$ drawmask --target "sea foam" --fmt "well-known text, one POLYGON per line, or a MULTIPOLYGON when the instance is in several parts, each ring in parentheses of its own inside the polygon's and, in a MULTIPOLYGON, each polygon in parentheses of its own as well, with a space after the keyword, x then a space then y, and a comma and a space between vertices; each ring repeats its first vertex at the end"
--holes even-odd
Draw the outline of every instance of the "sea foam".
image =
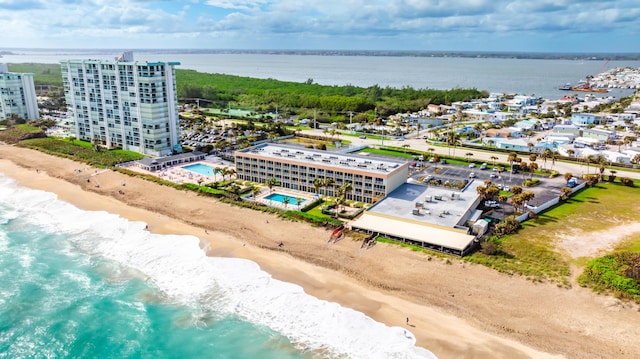
POLYGON ((200 247, 199 237, 185 235, 158 235, 145 231, 145 223, 129 221, 110 213, 84 211, 57 199, 54 194, 19 187, 10 179, 0 173, 0 202, 10 208, 11 213, 3 215, 6 221, 19 215, 23 220, 69 235, 76 249, 90 255, 107 258, 134 270, 164 295, 164 300, 238 317, 244 320, 271 328, 288 337, 299 349, 340 358, 436 358, 430 351, 415 346, 415 337, 403 328, 386 326, 357 311, 306 294, 300 286, 274 279, 254 262, 243 259, 208 257, 200 247))

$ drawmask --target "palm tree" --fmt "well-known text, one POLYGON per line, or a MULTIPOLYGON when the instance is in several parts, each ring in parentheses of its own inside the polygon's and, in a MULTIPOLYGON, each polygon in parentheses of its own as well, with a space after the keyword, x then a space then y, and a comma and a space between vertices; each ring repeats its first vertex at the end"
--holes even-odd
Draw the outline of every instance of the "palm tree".
POLYGON ((568 149, 567 151, 567 155, 568 153, 569 157, 573 157, 573 156, 575 153, 576 152, 572 149, 568 149))
POLYGON ((490 158, 492 162, 493 167, 497 166, 496 165, 496 162, 499 158, 496 156, 491 156, 490 158))
POLYGON ((327 190, 328 188, 333 186, 335 182, 333 178, 329 177, 326 177, 323 182, 323 187, 325 187, 325 195, 327 195, 327 190))
POLYGON ((410 145, 406 143, 401 146, 404 148, 403 153, 406 153, 407 149, 411 146, 410 145))
POLYGON ((212 171, 213 172, 215 181, 217 181, 217 175, 219 174, 223 174, 224 172, 223 168, 218 167, 214 167, 212 171))
POLYGON ((476 187, 476 191, 481 200, 485 200, 487 197, 487 192, 488 186, 485 186, 481 185, 476 187))
POLYGON ((282 202, 285 208, 286 209, 289 203, 290 202, 289 197, 284 197, 283 202, 282 202))
POLYGON ((226 167, 225 168, 226 175, 228 175, 231 181, 231 177, 237 173, 235 169, 234 168, 230 168, 226 167))
POLYGON ((467 157, 467 162, 470 163, 470 159, 474 154, 470 152, 468 152, 464 155, 467 157))
POLYGON ((516 162, 517 162, 518 158, 517 153, 513 152, 510 152, 507 158, 508 163, 509 161, 510 169, 510 179, 511 181, 511 176, 513 173, 513 163, 516 162))
POLYGON ((315 178, 313 182, 313 186, 317 195, 319 195, 319 190, 324 186, 324 182, 323 179, 319 178, 315 178))
POLYGON ((340 210, 340 207, 346 203, 346 196, 348 192, 352 191, 353 187, 351 183, 349 182, 345 182, 339 187, 337 191, 336 210, 336 219, 338 216, 338 214, 340 210))
POLYGON ((254 199, 254 203, 257 199, 256 196, 261 192, 261 188, 258 186, 253 186, 251 190, 253 201, 254 199))
POLYGON ((279 182, 274 176, 267 181, 267 185, 270 191, 270 194, 273 190, 273 187, 279 185, 279 182))
POLYGON ((534 173, 538 168, 538 164, 536 162, 532 162, 529 164, 530 174, 530 178, 533 179, 533 175, 534 173))
POLYGON ((592 155, 588 155, 585 159, 585 161, 587 165, 587 174, 589 174, 589 164, 593 162, 594 158, 592 155))
POLYGON ((457 144, 460 136, 457 132, 453 131, 449 131, 447 134, 446 142, 449 147, 449 155, 451 155, 450 148, 452 146, 454 146, 454 151, 453 153, 455 157, 455 147, 457 144))

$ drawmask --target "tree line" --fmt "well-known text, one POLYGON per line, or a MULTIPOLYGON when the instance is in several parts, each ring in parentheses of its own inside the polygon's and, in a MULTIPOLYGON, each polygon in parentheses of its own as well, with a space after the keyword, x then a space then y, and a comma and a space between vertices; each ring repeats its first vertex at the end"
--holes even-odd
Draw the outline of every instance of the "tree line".
POLYGON ((278 108, 296 113, 310 109, 333 113, 341 113, 375 111, 378 116, 386 116, 400 112, 416 111, 426 108, 428 104, 449 105, 453 102, 470 100, 474 98, 487 97, 487 93, 474 88, 470 89, 455 88, 450 90, 416 89, 408 86, 400 88, 384 87, 373 85, 365 88, 351 85, 340 86, 315 84, 312 79, 302 82, 290 82, 271 79, 261 79, 231 75, 202 73, 192 70, 180 70, 176 71, 177 90, 179 98, 199 98, 220 106, 233 102, 236 106, 260 109, 278 108))
MULTIPOLYGON (((454 102, 489 96, 487 92, 474 89, 453 88, 448 90, 418 89, 408 86, 400 88, 384 87, 373 85, 365 88, 351 85, 336 86, 315 84, 311 78, 303 82, 291 82, 272 79, 262 79, 222 74, 203 73, 194 70, 176 69, 176 84, 179 99, 199 99, 211 105, 224 107, 231 103, 235 106, 253 108, 260 112, 278 108, 291 114, 298 114, 306 110, 313 109, 330 114, 360 113, 371 112, 383 117, 400 112, 411 112, 423 109, 429 104, 448 105, 454 102)), ((36 86, 50 90, 49 86, 62 87, 61 69, 59 64, 31 64, 10 64, 9 70, 14 72, 33 73, 36 86)))

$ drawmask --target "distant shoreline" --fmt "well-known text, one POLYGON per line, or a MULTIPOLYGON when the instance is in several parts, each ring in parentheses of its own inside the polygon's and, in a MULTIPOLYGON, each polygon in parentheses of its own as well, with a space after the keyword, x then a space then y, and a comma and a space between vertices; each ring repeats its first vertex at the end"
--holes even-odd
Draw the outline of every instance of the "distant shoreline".
MULTIPOLYGON (((588 53, 524 52, 480 51, 433 51, 411 50, 342 50, 320 49, 316 50, 276 49, 125 49, 143 53, 196 54, 245 54, 278 55, 323 56, 375 56, 398 57, 445 57, 480 58, 530 59, 559 60, 602 61, 608 60, 619 61, 640 60, 640 53, 588 53)), ((5 48, 0 50, 0 54, 11 55, 16 55, 21 51, 66 52, 91 53, 118 52, 123 50, 122 48, 114 49, 102 49, 98 48, 90 49, 56 48, 5 48)))

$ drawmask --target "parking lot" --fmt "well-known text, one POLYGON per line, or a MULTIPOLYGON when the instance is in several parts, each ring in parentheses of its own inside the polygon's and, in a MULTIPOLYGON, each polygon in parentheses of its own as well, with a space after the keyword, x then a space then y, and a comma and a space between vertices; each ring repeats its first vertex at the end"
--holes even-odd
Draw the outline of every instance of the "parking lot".
MULTIPOLYGON (((509 192, 513 186, 522 186, 523 190, 533 192, 536 197, 528 204, 531 206, 536 206, 559 196, 561 188, 567 185, 562 175, 553 178, 537 175, 533 176, 540 179, 539 185, 531 187, 525 187, 521 185, 525 179, 531 179, 531 174, 527 172, 512 173, 504 168, 499 173, 490 163, 483 169, 484 166, 476 164, 472 167, 468 165, 462 165, 446 163, 434 163, 426 161, 414 161, 416 165, 410 174, 412 179, 410 182, 426 185, 430 180, 435 180, 442 184, 448 183, 456 183, 467 180, 484 181, 489 180, 505 192, 509 192)), ((499 217, 511 214, 514 212, 513 208, 509 203, 496 206, 494 210, 499 217)))

